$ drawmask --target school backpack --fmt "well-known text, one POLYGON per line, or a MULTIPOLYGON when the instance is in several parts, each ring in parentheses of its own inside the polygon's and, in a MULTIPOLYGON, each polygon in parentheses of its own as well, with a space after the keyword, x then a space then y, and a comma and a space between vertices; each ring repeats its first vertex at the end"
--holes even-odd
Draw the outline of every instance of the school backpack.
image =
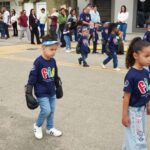
POLYGON ((80 45, 79 42, 76 46, 76 53, 79 54, 81 53, 80 49, 80 45))

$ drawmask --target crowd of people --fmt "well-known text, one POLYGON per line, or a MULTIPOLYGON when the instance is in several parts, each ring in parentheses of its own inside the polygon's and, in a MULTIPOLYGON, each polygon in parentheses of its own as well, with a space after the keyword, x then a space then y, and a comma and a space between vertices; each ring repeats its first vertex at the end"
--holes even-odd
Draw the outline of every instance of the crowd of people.
POLYGON ((78 46, 81 47, 81 58, 79 58, 79 64, 83 64, 84 68, 89 66, 86 61, 88 54, 91 50, 90 51, 89 46, 92 40, 93 48, 93 53, 97 53, 97 46, 100 42, 99 43, 100 37, 100 33, 101 31, 102 47, 102 54, 107 53, 108 57, 102 64, 102 68, 106 68, 105 64, 106 65, 112 58, 114 63, 114 70, 121 70, 118 68, 117 51, 122 54, 124 50, 123 48, 123 44, 126 40, 127 21, 129 14, 125 5, 121 6, 121 10, 118 14, 118 23, 112 25, 111 22, 103 22, 98 11, 96 6, 89 4, 83 10, 80 15, 76 9, 68 9, 62 8, 58 10, 54 7, 48 14, 43 7, 39 16, 37 16, 34 9, 31 9, 29 17, 27 15, 26 10, 22 10, 18 16, 14 8, 10 13, 5 6, 3 7, 0 13, 0 28, 1 38, 7 39, 10 38, 9 31, 9 27, 13 27, 13 36, 17 36, 21 39, 26 35, 27 39, 31 41, 31 44, 35 44, 34 37, 36 37, 37 44, 41 44, 41 39, 45 34, 45 29, 47 23, 48 27, 48 33, 54 37, 55 39, 60 41, 61 47, 65 47, 65 52, 69 53, 75 50, 71 48, 71 41, 76 41, 78 46), (122 46, 119 51, 116 47, 121 43, 122 46), (20 29, 20 33, 18 33, 18 24, 20 29), (116 44, 114 42, 116 38, 116 44), (83 51, 86 50, 86 52, 83 51))

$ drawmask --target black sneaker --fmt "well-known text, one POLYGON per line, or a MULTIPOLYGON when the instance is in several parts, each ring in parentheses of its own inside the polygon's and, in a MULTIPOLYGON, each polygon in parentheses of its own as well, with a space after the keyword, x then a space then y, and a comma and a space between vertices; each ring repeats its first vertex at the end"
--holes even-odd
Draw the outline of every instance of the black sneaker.
POLYGON ((89 65, 87 64, 83 64, 83 67, 89 67, 89 65))
POLYGON ((80 66, 82 63, 82 62, 79 58, 78 61, 80 66))

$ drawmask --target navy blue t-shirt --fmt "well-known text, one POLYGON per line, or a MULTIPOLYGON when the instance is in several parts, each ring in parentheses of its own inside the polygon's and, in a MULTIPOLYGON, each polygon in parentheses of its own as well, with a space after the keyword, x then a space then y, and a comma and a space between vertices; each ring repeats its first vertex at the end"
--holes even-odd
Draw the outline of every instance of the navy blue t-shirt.
POLYGON ((150 31, 147 31, 144 35, 143 39, 149 42, 150 42, 150 31))
POLYGON ((88 42, 88 37, 86 36, 81 36, 78 42, 80 46, 80 48, 81 54, 82 52, 85 53, 89 53, 88 42))
POLYGON ((83 21, 88 22, 88 24, 91 20, 91 15, 88 13, 84 13, 84 12, 80 14, 80 20, 83 21))
POLYGON ((112 52, 116 52, 117 50, 117 42, 118 42, 116 34, 110 34, 108 38, 109 50, 112 52))
POLYGON ((150 98, 150 91, 149 86, 150 82, 149 75, 148 71, 146 69, 138 70, 134 68, 131 68, 128 72, 125 78, 124 83, 124 92, 128 92, 132 94, 131 95, 129 106, 134 107, 141 107, 145 105, 149 102, 150 98))
POLYGON ((29 75, 28 84, 29 84, 34 86, 34 90, 36 97, 45 97, 54 96, 56 94, 56 90, 54 78, 57 76, 57 67, 56 62, 54 58, 49 59, 51 60, 46 60, 41 56, 39 56, 35 61, 29 75))

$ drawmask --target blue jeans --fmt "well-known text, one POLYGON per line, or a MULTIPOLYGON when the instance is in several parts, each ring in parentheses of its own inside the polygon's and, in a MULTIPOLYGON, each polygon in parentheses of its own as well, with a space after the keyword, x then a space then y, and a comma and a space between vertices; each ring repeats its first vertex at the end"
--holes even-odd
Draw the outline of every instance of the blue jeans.
POLYGON ((40 24, 40 27, 41 37, 45 36, 44 35, 45 24, 40 24))
POLYGON ((126 39, 126 33, 127 27, 127 23, 121 23, 118 25, 120 25, 119 29, 122 33, 123 31, 123 41, 127 40, 126 39))
POLYGON ((40 112, 37 120, 36 123, 37 126, 40 127, 42 126, 46 118, 47 121, 47 125, 46 126, 48 130, 52 128, 53 128, 54 124, 54 114, 56 102, 56 96, 51 96, 53 97, 48 97, 38 98, 39 105, 41 110, 40 112))
POLYGON ((77 28, 76 28, 72 31, 74 31, 75 41, 77 42, 78 41, 77 28))
POLYGON ((129 107, 129 116, 131 123, 129 127, 125 128, 125 131, 124 144, 122 148, 124 150, 148 150, 147 147, 146 141, 145 128, 146 113, 146 109, 144 105, 143 107, 133 108, 135 107, 129 107))
POLYGON ((117 53, 115 52, 110 53, 112 54, 108 54, 108 58, 106 58, 103 62, 104 66, 105 65, 108 63, 113 59, 113 67, 116 68, 118 67, 118 62, 117 53))
POLYGON ((71 49, 71 45, 70 36, 68 35, 64 35, 64 39, 66 43, 66 49, 71 49))

